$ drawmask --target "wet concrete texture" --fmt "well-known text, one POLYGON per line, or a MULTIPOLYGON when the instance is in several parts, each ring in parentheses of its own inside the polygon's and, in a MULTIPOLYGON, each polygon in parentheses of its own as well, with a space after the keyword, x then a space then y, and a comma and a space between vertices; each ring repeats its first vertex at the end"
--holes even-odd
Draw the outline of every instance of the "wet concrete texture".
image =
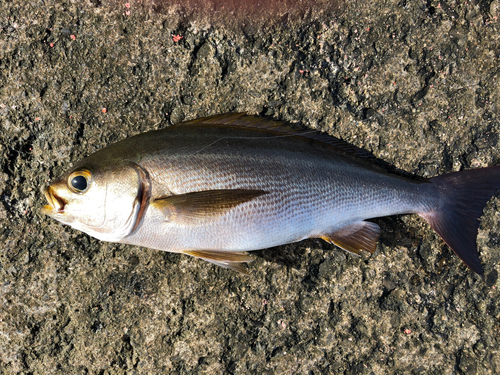
POLYGON ((398 168, 425 177, 452 171, 499 164, 500 46, 500 1, 374 1, 360 0, 341 3, 322 2, 308 3, 280 2, 273 8, 243 2, 174 4, 165 2, 47 1, 6 1, 0 5, 0 374, 78 374, 187 373, 226 374, 500 374, 500 326, 499 287, 500 248, 499 200, 492 199, 484 212, 477 243, 485 270, 485 280, 470 272, 423 220, 413 215, 375 220, 384 230, 376 253, 356 258, 317 239, 254 253, 248 277, 191 258, 142 248, 100 242, 39 214, 40 207, 45 203, 40 188, 85 155, 125 137, 202 116, 234 111, 268 115, 332 134, 365 149, 398 168))

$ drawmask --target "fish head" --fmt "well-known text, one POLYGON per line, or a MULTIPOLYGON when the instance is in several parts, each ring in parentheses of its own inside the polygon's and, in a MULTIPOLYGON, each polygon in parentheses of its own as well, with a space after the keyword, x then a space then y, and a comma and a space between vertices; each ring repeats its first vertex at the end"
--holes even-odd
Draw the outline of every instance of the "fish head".
POLYGON ((42 190, 48 202, 42 209, 43 213, 61 222, 101 240, 115 242, 119 241, 135 230, 138 224, 143 210, 147 191, 142 170, 135 163, 116 163, 102 167, 97 159, 92 162, 92 158, 83 161, 42 190))

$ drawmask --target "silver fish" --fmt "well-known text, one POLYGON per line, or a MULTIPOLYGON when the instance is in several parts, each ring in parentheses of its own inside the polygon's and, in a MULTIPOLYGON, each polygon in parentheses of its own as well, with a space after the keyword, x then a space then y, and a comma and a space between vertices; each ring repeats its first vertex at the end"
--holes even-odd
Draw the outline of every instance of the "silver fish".
POLYGON ((367 219, 393 215, 415 213, 424 218, 466 264, 479 275, 484 273, 475 247, 479 220, 486 203, 500 187, 500 166, 446 174, 426 180, 417 180, 393 174, 372 162, 368 154, 335 138, 323 134, 294 130, 277 121, 241 114, 225 114, 190 121, 161 130, 144 133, 109 146, 85 158, 43 190, 48 203, 41 211, 61 222, 101 240, 136 245, 198 257, 221 266, 245 273, 244 263, 253 260, 245 252, 301 241, 308 238, 321 238, 357 255, 362 251, 374 252, 380 232, 379 226, 367 219))

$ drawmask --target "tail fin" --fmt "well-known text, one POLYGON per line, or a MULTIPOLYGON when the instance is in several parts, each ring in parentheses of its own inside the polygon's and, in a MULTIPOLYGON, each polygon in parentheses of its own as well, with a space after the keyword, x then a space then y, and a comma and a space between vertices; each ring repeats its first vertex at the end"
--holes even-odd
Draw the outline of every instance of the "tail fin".
POLYGON ((420 214, 444 240, 450 247, 464 262, 467 266, 478 274, 482 276, 484 272, 477 251, 476 241, 479 225, 479 219, 487 202, 500 188, 500 165, 495 167, 483 168, 451 173, 430 179, 430 182, 436 185, 441 193, 441 206, 431 213, 420 214))

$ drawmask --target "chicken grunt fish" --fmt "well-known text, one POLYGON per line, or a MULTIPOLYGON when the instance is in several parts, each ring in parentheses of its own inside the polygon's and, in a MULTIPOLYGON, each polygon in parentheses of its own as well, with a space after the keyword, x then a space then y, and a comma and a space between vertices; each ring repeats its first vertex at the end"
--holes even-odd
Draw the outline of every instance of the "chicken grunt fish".
POLYGON ((224 267, 245 273, 243 264, 252 260, 245 252, 301 241, 308 238, 321 238, 357 255, 362 251, 374 252, 380 232, 378 225, 365 219, 402 214, 417 214, 424 218, 469 268, 482 276, 483 272, 476 246, 479 219, 487 202, 500 188, 500 166, 451 173, 428 179, 407 178, 390 172, 373 162, 369 154, 338 139, 320 133, 294 130, 278 121, 241 114, 225 114, 189 121, 160 130, 140 134, 111 145, 85 158, 43 190, 48 203, 41 212, 61 222, 101 240, 135 245, 194 256, 224 267))

